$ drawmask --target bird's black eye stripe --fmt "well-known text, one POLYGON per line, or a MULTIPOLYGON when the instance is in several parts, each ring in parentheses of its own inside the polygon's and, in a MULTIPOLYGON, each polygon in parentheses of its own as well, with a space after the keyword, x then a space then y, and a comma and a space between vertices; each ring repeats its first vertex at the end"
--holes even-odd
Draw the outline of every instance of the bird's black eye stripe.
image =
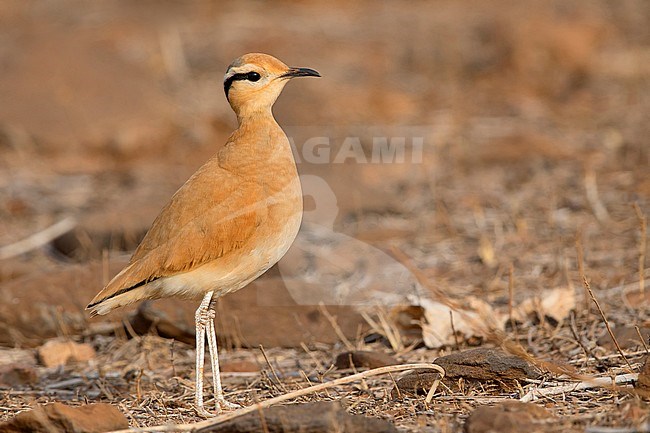
POLYGON ((234 81, 248 80, 254 82, 258 81, 261 77, 259 73, 253 71, 246 73, 238 73, 231 76, 224 81, 224 90, 227 98, 228 97, 229 91, 231 86, 234 81))

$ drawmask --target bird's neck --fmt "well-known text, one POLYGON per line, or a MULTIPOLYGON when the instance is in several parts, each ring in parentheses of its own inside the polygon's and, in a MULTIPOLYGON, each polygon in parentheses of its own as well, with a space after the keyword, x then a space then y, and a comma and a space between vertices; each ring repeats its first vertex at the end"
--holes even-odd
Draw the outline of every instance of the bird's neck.
POLYGON ((289 142, 284 132, 275 120, 269 108, 266 112, 262 112, 249 116, 238 116, 239 126, 219 153, 220 165, 226 168, 238 170, 245 170, 251 167, 258 171, 262 168, 272 169, 276 166, 289 164, 296 167, 289 142))
POLYGON ((275 122, 272 112, 271 107, 263 106, 248 106, 248 107, 236 110, 235 111, 240 129, 249 125, 254 125, 260 122, 265 122, 270 120, 275 122))
POLYGON ((238 115, 238 128, 233 134, 239 137, 239 142, 250 146, 267 148, 274 143, 268 143, 277 140, 277 136, 286 137, 278 124, 269 109, 252 112, 248 112, 245 116, 238 115))

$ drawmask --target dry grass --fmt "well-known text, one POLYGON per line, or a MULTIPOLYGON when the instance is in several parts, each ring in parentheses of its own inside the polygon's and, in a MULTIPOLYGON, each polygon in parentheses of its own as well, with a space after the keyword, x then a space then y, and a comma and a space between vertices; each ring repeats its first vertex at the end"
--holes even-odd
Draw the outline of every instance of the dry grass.
MULTIPOLYGON (((60 219, 61 213, 79 213, 104 230, 127 221, 148 221, 175 189, 233 128, 226 101, 211 102, 221 94, 214 72, 243 51, 268 51, 323 71, 322 87, 307 91, 289 88, 276 107, 281 124, 290 125, 336 125, 335 131, 358 131, 354 125, 427 125, 424 163, 411 166, 359 164, 299 165, 300 172, 324 177, 337 195, 338 214, 333 229, 387 251, 400 251, 434 297, 458 302, 473 295, 504 311, 550 288, 573 287, 579 295, 576 310, 560 324, 540 316, 510 326, 487 339, 459 340, 450 347, 427 349, 409 335, 399 335, 383 311, 367 317, 381 338, 372 344, 343 335, 334 347, 306 341, 300 348, 224 346, 220 360, 225 364, 246 360, 258 364, 260 372, 223 374, 227 399, 247 406, 356 373, 331 369, 334 354, 352 348, 390 352, 403 363, 432 362, 436 357, 477 345, 502 345, 548 367, 542 378, 512 385, 463 381, 439 387, 430 404, 422 397, 391 398, 395 376, 374 377, 300 397, 294 401, 343 400, 349 412, 389 419, 404 431, 458 432, 469 413, 478 406, 524 397, 532 389, 549 389, 593 377, 613 377, 636 372, 647 353, 647 342, 609 344, 620 327, 650 326, 646 216, 650 214, 649 88, 647 63, 650 35, 647 29, 648 1, 630 0, 614 5, 607 1, 521 2, 466 0, 413 5, 365 3, 342 12, 321 5, 299 7, 287 1, 272 7, 262 4, 233 5, 226 12, 205 1, 192 8, 158 11, 171 22, 182 15, 184 31, 161 33, 156 19, 135 30, 127 20, 141 13, 116 0, 115 19, 102 20, 107 10, 71 8, 70 23, 87 13, 99 20, 99 29, 79 40, 110 40, 110 46, 148 72, 180 109, 164 134, 155 139, 127 140, 128 133, 103 138, 87 137, 88 118, 69 120, 81 125, 77 140, 61 142, 10 127, 0 129, 0 217, 0 244, 9 245, 60 219), (287 30, 268 40, 258 38, 280 27, 287 30), (323 18, 315 38, 313 13, 323 18), (135 213, 133 202, 152 212, 135 213), (170 45, 159 54, 159 43, 170 45)), ((155 336, 108 336, 91 333, 68 336, 91 343, 99 355, 91 363, 52 369, 39 368, 40 382, 24 390, 0 390, 0 420, 40 403, 60 401, 75 405, 104 400, 120 407, 134 427, 199 421, 193 410, 194 348, 155 336)), ((584 431, 586 426, 635 426, 648 420, 649 402, 622 384, 544 396, 536 402, 558 417, 557 431, 584 431)), ((52 266, 53 256, 38 252, 0 267, 0 281, 9 281, 52 266)), ((32 107, 27 99, 3 106, 0 115, 23 104, 32 107)), ((12 55, 10 43, 0 39, 0 55, 12 55)), ((317 136, 324 127, 308 127, 317 136)), ((0 95, 10 95, 1 82, 0 95)), ((15 78, 11 92, 23 82, 15 78)))

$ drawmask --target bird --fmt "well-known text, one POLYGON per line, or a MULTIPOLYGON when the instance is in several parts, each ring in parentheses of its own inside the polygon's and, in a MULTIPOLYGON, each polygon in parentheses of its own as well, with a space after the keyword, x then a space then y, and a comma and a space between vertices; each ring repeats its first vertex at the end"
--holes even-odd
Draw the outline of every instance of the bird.
POLYGON ((240 407, 225 400, 220 378, 215 327, 215 301, 220 297, 245 287, 279 261, 294 241, 301 224, 303 209, 301 186, 289 139, 273 117, 272 107, 289 80, 297 77, 322 76, 314 69, 288 66, 273 56, 261 53, 248 53, 234 60, 227 68, 223 84, 226 97, 237 118, 238 126, 221 149, 192 175, 163 208, 123 269, 87 305, 91 317, 107 314, 113 310, 139 301, 171 297, 190 299, 202 299, 195 315, 196 341, 195 409, 200 416, 213 416, 203 405, 203 379, 206 335, 211 359, 216 414, 240 407))

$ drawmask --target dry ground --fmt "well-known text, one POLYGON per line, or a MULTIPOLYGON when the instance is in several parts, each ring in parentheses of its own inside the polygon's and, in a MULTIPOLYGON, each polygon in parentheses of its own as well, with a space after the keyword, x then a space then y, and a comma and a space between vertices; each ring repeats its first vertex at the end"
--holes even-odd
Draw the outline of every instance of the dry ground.
MULTIPOLYGON (((0 9, 0 246, 12 243, 72 215, 92 234, 108 234, 109 241, 89 239, 73 258, 56 246, 0 261, 0 284, 103 257, 102 247, 132 249, 132 242, 117 243, 109 239, 137 239, 173 191, 224 141, 236 122, 221 92, 221 74, 230 60, 247 51, 269 52, 294 65, 314 67, 324 78, 290 85, 276 105, 276 116, 299 146, 308 136, 359 136, 367 151, 372 127, 388 134, 425 137, 422 162, 383 164, 301 162, 299 172, 322 177, 337 197, 331 229, 385 250, 400 248, 434 286, 455 300, 474 295, 501 309, 557 287, 574 287, 578 299, 575 311, 561 323, 532 319, 505 333, 538 359, 575 367, 579 374, 608 376, 637 371, 645 353, 641 340, 625 345, 626 362, 608 339, 605 321, 583 289, 579 262, 612 328, 650 327, 650 302, 635 292, 650 273, 643 255, 642 217, 650 214, 650 3, 643 0, 607 1, 454 1, 391 3, 245 2, 88 2, 60 0, 49 2, 5 1, 0 9)), ((197 420, 192 410, 193 347, 157 336, 133 337, 74 331, 66 336, 92 344, 98 352, 94 361, 57 368, 38 367, 38 382, 26 388, 0 391, 0 419, 5 420, 37 403, 103 401, 118 405, 134 427, 197 420)), ((405 431, 458 432, 468 414, 478 406, 521 397, 531 382, 514 388, 495 383, 462 384, 458 389, 442 389, 429 406, 420 398, 391 399, 392 378, 381 377, 304 399, 345 399, 349 411, 389 419, 405 431)), ((235 367, 243 361, 253 371, 223 374, 228 398, 246 405, 307 385, 350 373, 330 369, 335 354, 346 349, 342 342, 324 344, 316 335, 301 347, 265 347, 268 363, 258 348, 239 343, 222 349, 222 363, 235 367)), ((648 420, 648 401, 623 390, 598 389, 570 393, 538 401, 559 419, 548 431, 582 431, 589 426, 634 426, 648 420)), ((384 341, 352 340, 354 347, 389 352, 404 362, 426 361, 478 344, 495 345, 495 340, 466 341, 436 350, 423 347, 415 343, 397 352, 384 341)), ((10 346, 27 350, 40 344, 4 323, 10 346)), ((328 217, 316 193, 306 209, 316 222, 328 217)), ((54 306, 45 278, 33 301, 54 306)), ((550 371, 543 376, 546 384, 561 380, 550 371)), ((12 308, 5 295, 2 308, 12 308)))

